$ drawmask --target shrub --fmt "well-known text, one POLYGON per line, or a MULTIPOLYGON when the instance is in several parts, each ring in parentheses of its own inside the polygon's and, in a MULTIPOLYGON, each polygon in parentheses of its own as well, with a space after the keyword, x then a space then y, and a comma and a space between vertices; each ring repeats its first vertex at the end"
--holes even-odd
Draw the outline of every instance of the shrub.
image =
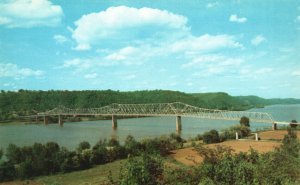
POLYGON ((77 148, 77 150, 80 154, 83 150, 90 149, 90 146, 89 142, 85 141, 81 141, 83 142, 80 142, 77 148))
POLYGON ((220 141, 230 140, 235 139, 236 135, 236 131, 238 133, 239 137, 245 137, 250 135, 251 131, 249 127, 242 125, 235 125, 237 126, 233 126, 228 129, 223 130, 220 135, 220 141))
POLYGON ((141 150, 141 146, 140 143, 135 140, 133 136, 129 135, 126 138, 124 145, 125 148, 127 153, 132 156, 134 156, 138 155, 141 150))
POLYGON ((22 155, 21 151, 19 147, 13 144, 9 144, 6 150, 6 157, 9 163, 10 162, 12 164, 18 164, 20 163, 22 159, 22 155))
POLYGON ((162 175, 163 171, 163 165, 162 160, 158 157, 154 156, 150 156, 146 154, 142 154, 142 156, 140 157, 129 158, 125 165, 124 164, 124 169, 121 171, 120 182, 121 185, 138 185, 142 184, 149 185, 154 185, 159 184, 159 180, 162 175))
POLYGON ((207 144, 213 143, 217 143, 221 141, 220 140, 219 134, 217 130, 210 130, 209 132, 205 132, 203 135, 203 142, 207 144))
POLYGON ((299 124, 294 124, 298 122, 296 120, 292 120, 290 124, 291 129, 292 128, 296 128, 298 125, 299 124))
POLYGON ((240 121, 240 125, 243 125, 247 127, 250 127, 250 121, 248 117, 244 116, 242 117, 241 117, 240 121))

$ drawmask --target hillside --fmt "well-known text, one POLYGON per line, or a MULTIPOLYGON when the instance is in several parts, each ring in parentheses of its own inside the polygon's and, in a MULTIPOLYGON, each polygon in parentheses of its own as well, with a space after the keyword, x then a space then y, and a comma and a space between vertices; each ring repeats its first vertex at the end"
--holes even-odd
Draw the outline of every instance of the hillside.
POLYGON ((108 90, 98 91, 94 90, 78 91, 54 91, 56 90, 43 91, 20 90, 16 92, 8 91, 1 91, 0 96, 0 120, 11 120, 21 115, 31 115, 38 111, 43 111, 51 109, 59 105, 63 105, 70 108, 100 107, 114 103, 128 104, 145 103, 158 103, 181 102, 200 107, 228 110, 245 110, 254 107, 260 107, 266 105, 285 103, 300 103, 300 99, 265 99, 255 96, 241 96, 235 97, 223 92, 211 93, 196 93, 190 94, 177 91, 159 90, 145 91, 136 91, 124 92, 108 90))

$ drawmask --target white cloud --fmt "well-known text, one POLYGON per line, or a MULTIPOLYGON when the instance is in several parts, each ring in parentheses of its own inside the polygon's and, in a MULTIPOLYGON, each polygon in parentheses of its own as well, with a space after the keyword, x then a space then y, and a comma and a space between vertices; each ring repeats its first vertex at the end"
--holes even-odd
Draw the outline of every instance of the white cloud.
POLYGON ((98 74, 96 73, 91 73, 93 74, 88 74, 84 75, 84 78, 89 79, 94 79, 98 77, 98 74))
POLYGON ((64 36, 62 35, 54 35, 53 38, 57 43, 61 44, 69 40, 64 36))
POLYGON ((108 55, 104 58, 108 60, 112 60, 119 61, 124 60, 131 56, 134 56, 138 51, 138 49, 130 46, 123 48, 118 51, 108 55))
POLYGON ((64 61, 63 67, 65 68, 74 67, 75 67, 79 69, 86 69, 91 67, 92 65, 91 66, 91 61, 88 59, 83 60, 83 59, 78 58, 74 58, 74 59, 64 61))
POLYGON ((247 19, 246 17, 240 17, 240 18, 235 14, 234 14, 230 16, 229 19, 230 22, 244 23, 248 20, 247 19))
POLYGON ((38 77, 43 75, 44 73, 43 71, 39 70, 35 70, 28 68, 21 68, 15 64, 9 63, 0 63, 0 78, 3 77, 10 77, 18 79, 33 76, 38 77))
POLYGON ((143 28, 152 29, 150 35, 154 35, 164 29, 185 31, 189 29, 186 25, 187 23, 187 18, 183 16, 171 13, 165 10, 162 10, 150 8, 140 8, 140 9, 123 6, 117 7, 111 7, 103 11, 96 13, 91 13, 83 16, 78 20, 75 23, 76 28, 73 31, 72 36, 76 41, 78 45, 76 48, 79 49, 84 50, 90 49, 90 46, 95 43, 102 39, 105 39, 113 37, 125 37, 136 32, 140 30, 143 31, 143 35, 147 33, 147 30, 141 30, 143 28))
POLYGON ((260 44, 265 41, 267 40, 261 35, 257 35, 256 37, 251 40, 251 44, 256 46, 260 44))
POLYGON ((0 25, 11 28, 19 27, 26 28, 37 26, 55 26, 60 23, 63 15, 63 12, 61 7, 57 5, 53 5, 51 1, 45 0, 6 0, 0 4, 0 25))
POLYGON ((212 35, 206 34, 198 37, 190 36, 189 38, 185 38, 174 43, 170 46, 171 50, 174 51, 178 51, 187 50, 194 51, 192 50, 202 51, 215 50, 223 48, 236 48, 240 47, 241 48, 243 47, 240 43, 236 42, 234 37, 233 36, 225 35, 212 35))
POLYGON ((217 2, 211 2, 213 3, 208 3, 206 6, 206 8, 213 8, 219 6, 219 3, 217 2))

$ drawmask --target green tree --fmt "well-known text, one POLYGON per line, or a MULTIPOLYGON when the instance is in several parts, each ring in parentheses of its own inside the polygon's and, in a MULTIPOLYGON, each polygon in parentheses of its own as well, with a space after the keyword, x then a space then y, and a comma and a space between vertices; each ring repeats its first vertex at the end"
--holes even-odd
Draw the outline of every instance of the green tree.
POLYGON ((292 120, 290 124, 290 127, 295 128, 299 125, 294 123, 299 123, 295 120, 292 120))
POLYGON ((218 131, 213 129, 213 130, 208 131, 210 132, 205 132, 203 135, 203 142, 207 144, 213 143, 217 143, 220 142, 220 139, 218 131))
POLYGON ((20 163, 22 159, 22 155, 21 151, 19 147, 13 144, 9 144, 6 150, 6 157, 9 162, 13 164, 18 164, 20 163))
POLYGON ((83 142, 80 142, 77 148, 77 150, 80 154, 83 150, 90 149, 90 143, 86 141, 81 141, 83 142))
POLYGON ((245 126, 250 127, 250 121, 248 117, 244 116, 242 118, 241 116, 240 123, 240 124, 245 126))
POLYGON ((125 148, 127 153, 132 156, 134 156, 138 155, 141 149, 141 147, 140 143, 135 140, 133 136, 129 135, 126 138, 124 145, 125 148))
POLYGON ((122 171, 121 174, 120 184, 123 185, 155 185, 159 184, 159 179, 161 178, 163 171, 163 165, 162 161, 159 157, 147 155, 148 154, 144 154, 143 153, 141 157, 130 157, 124 166, 122 171))

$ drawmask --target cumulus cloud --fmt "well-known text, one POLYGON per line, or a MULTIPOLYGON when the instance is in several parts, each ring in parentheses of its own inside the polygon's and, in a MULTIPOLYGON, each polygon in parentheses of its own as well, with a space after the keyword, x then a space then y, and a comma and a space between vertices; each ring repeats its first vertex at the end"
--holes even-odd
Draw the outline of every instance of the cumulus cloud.
POLYGON ((54 35, 53 38, 57 43, 62 44, 66 42, 68 40, 65 36, 61 35, 54 35))
POLYGON ((63 11, 61 7, 57 5, 53 5, 51 1, 47 0, 5 0, 0 3, 0 25, 11 28, 19 27, 23 28, 27 28, 37 26, 55 26, 60 23, 63 15, 63 11))
POLYGON ((248 20, 247 19, 246 17, 239 17, 235 14, 234 14, 230 16, 229 19, 230 22, 244 23, 248 20))
POLYGON ((256 37, 251 40, 251 44, 256 46, 260 44, 265 41, 267 40, 261 35, 257 35, 256 37))
POLYGON ((234 37, 233 36, 225 35, 212 35, 207 34, 197 37, 193 36, 177 41, 171 45, 171 50, 173 51, 192 50, 200 51, 215 50, 223 48, 233 48, 238 47, 242 48, 243 47, 240 43, 236 42, 234 37))
POLYGON ((18 79, 33 76, 38 77, 43 75, 44 73, 43 71, 39 70, 35 70, 28 68, 22 68, 15 64, 11 63, 0 63, 0 78, 3 77, 10 77, 18 79))
MULTIPOLYGON (((111 7, 103 11, 96 13, 91 13, 83 16, 78 20, 75 23, 76 28, 72 32, 72 36, 76 41, 78 45, 75 49, 81 50, 85 50, 90 49, 91 45, 97 42, 102 39, 105 39, 111 37, 128 37, 132 32, 135 33, 143 28, 152 29, 157 30, 155 31, 151 30, 150 35, 154 35, 159 31, 163 29, 176 30, 184 31, 190 29, 186 26, 187 22, 187 18, 181 15, 179 15, 163 10, 156 9, 150 8, 134 8, 123 6, 119 6, 117 7, 111 7), (157 29, 158 26, 161 29, 157 29)), ((147 34, 147 30, 142 30, 143 34, 147 34)))

